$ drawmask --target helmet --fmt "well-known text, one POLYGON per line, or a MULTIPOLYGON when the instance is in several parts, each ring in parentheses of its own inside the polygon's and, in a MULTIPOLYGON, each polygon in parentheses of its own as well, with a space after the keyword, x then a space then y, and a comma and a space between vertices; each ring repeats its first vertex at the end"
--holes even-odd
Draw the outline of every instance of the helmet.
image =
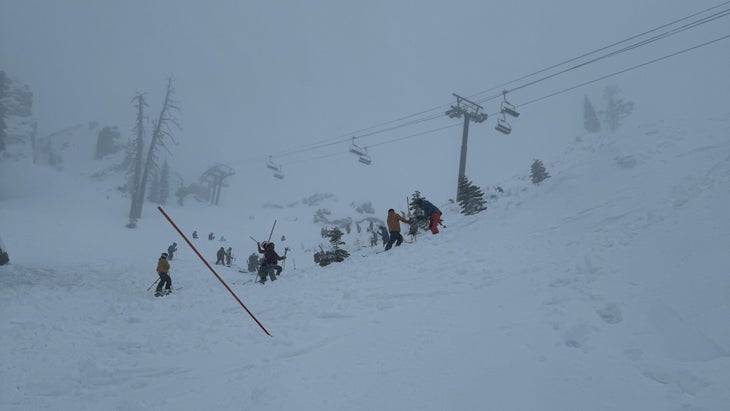
POLYGON ((168 257, 168 253, 164 252, 161 254, 161 258, 167 259, 168 257))

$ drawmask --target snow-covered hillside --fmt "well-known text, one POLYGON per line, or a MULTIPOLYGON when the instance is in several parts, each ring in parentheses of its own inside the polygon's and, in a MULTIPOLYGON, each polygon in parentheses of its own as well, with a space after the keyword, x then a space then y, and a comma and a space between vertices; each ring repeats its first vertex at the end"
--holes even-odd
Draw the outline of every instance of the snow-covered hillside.
MULTIPOLYGON (((185 233, 199 232, 195 245, 213 264, 216 248, 232 246, 242 267, 255 246, 249 237, 264 240, 276 218, 274 237, 278 249, 292 248, 281 279, 261 286, 234 267, 214 267, 273 337, 266 336, 150 203, 137 230, 124 229, 129 203, 100 182, 79 183, 79 175, 10 163, 0 164, 0 171, 31 181, 47 181, 46 189, 19 191, 0 202, 0 233, 10 253, 11 264, 0 268, 0 410, 289 410, 727 410, 730 403, 730 252, 730 219, 726 216, 730 197, 730 114, 694 123, 679 121, 649 124, 613 135, 584 135, 565 148, 563 156, 543 159, 552 177, 535 187, 524 174, 502 184, 505 192, 480 215, 464 217, 444 199, 433 199, 444 211, 445 229, 379 255, 366 242, 367 234, 353 232, 343 238, 353 248, 350 260, 322 268, 314 264, 311 251, 324 242, 311 218, 319 205, 304 205, 298 197, 282 207, 214 207, 193 203, 165 208, 185 233), (180 250, 171 263, 174 294, 158 299, 145 289, 155 280, 156 258, 175 240, 180 250), (229 240, 225 242, 205 240, 210 231, 229 240)), ((322 203, 336 214, 352 213, 351 200, 336 195, 322 203)), ((384 219, 389 199, 375 198, 376 217, 384 219)))

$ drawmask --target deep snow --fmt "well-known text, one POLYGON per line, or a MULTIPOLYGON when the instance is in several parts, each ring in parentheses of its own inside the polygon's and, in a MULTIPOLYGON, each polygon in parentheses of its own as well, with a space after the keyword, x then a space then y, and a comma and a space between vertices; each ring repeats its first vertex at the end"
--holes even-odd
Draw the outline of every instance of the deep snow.
MULTIPOLYGON (((7 410, 288 410, 727 410, 730 406, 730 277, 730 219, 726 216, 730 197, 730 114, 697 122, 677 120, 627 128, 614 135, 583 135, 566 147, 562 156, 542 159, 552 177, 536 187, 526 173, 503 183, 504 193, 477 216, 462 216, 444 199, 431 198, 445 211, 446 228, 438 235, 420 235, 415 242, 378 255, 367 244, 367 233, 345 235, 353 256, 345 262, 322 268, 312 262, 312 250, 325 243, 311 217, 318 207, 332 208, 334 214, 356 216, 348 198, 335 197, 315 206, 304 206, 297 197, 281 207, 208 206, 192 202, 164 207, 186 234, 196 229, 201 237, 193 242, 213 264, 218 246, 232 247, 241 267, 255 246, 249 238, 265 239, 275 218, 277 248, 292 247, 281 279, 261 286, 235 268, 213 266, 272 335, 267 337, 149 202, 138 230, 125 229, 128 200, 87 176, 68 170, 64 173, 10 162, 0 163, 3 177, 48 184, 41 190, 16 191, 0 202, 0 234, 9 250, 12 264, 0 267, 0 409, 7 410), (157 256, 174 240, 180 249, 171 263, 175 294, 158 299, 145 289, 154 281, 157 256), (227 237, 227 242, 205 240, 208 231, 227 237)), ((383 218, 392 199, 374 198, 377 218, 383 218)))

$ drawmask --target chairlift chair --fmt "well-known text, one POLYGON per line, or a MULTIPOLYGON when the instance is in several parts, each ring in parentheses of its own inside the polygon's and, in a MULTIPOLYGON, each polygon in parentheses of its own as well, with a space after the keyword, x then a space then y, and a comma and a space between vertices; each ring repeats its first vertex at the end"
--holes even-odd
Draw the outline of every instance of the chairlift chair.
POLYGON ((507 135, 511 133, 511 127, 508 122, 504 119, 498 119, 498 123, 495 128, 498 131, 507 135))
POLYGON ((504 113, 508 114, 513 117, 518 117, 520 113, 516 111, 516 110, 515 106, 506 101, 503 101, 501 107, 501 111, 504 113))
POLYGON ((355 144, 355 137, 352 138, 352 143, 350 147, 349 151, 356 155, 360 156, 365 155, 367 154, 366 150, 359 146, 355 144))
POLYGON ((507 91, 503 89, 503 101, 501 104, 501 112, 504 114, 508 114, 513 117, 518 117, 520 113, 518 112, 517 111, 515 106, 507 101, 506 98, 507 91))
POLYGON ((370 156, 368 154, 364 154, 359 157, 358 161, 366 165, 370 165, 372 161, 370 156))
POLYGON ((360 155, 358 159, 359 162, 364 164, 366 165, 370 165, 372 161, 371 158, 368 153, 367 148, 368 147, 366 147, 362 149, 362 153, 360 155))
POLYGON ((267 164, 267 168, 274 170, 276 172, 280 172, 281 170, 281 165, 279 165, 275 164, 270 156, 267 164))

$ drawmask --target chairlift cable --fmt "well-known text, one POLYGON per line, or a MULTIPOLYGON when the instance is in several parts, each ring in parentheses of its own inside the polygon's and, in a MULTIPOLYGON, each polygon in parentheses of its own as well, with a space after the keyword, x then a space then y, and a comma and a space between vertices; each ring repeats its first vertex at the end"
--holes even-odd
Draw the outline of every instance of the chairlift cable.
POLYGON ((627 46, 623 48, 576 65, 555 73, 543 77, 508 90, 508 92, 513 92, 538 83, 576 69, 593 63, 646 45, 698 26, 723 17, 730 16, 730 9, 727 9, 715 14, 677 28, 631 45, 627 46))
MULTIPOLYGON (((310 151, 351 141, 353 137, 359 138, 368 137, 433 120, 442 117, 442 113, 427 116, 389 127, 379 129, 357 136, 357 134, 408 119, 450 106, 450 104, 445 104, 424 110, 335 137, 304 145, 277 155, 279 157, 310 151)), ((730 9, 726 9, 719 12, 665 32, 588 61, 508 90, 508 92, 519 90, 564 73, 606 58, 638 48, 670 36, 715 20, 730 15, 730 9)), ((641 37, 715 9, 730 4, 730 0, 671 22, 581 55, 491 88, 471 95, 475 96, 545 72, 634 39, 641 37)), ((596 82, 696 49, 730 37, 726 36, 705 43, 604 76, 519 105, 522 106, 531 104, 566 92, 596 82)), ((407 136, 369 145, 371 147, 387 144, 460 125, 456 124, 426 131, 407 136)), ((503 97, 501 93, 476 101, 483 102, 503 97)), ((337 153, 318 158, 332 157, 343 153, 337 153)), ((294 161, 286 164, 298 163, 302 161, 294 161)))
MULTIPOLYGON (((480 92, 475 93, 470 97, 475 97, 482 94, 495 90, 501 89, 508 85, 534 76, 594 54, 626 42, 636 39, 686 20, 724 6, 730 4, 730 0, 725 2, 681 18, 627 38, 599 48, 581 55, 550 66, 501 84, 480 92)), ((483 100, 479 102, 488 101, 496 98, 500 95, 496 95, 483 100)))
POLYGON ((556 96, 583 86, 597 82, 621 74, 676 56, 717 42, 730 38, 730 34, 704 43, 669 54, 643 63, 591 80, 538 98, 519 104, 520 108, 555 96, 556 96))

